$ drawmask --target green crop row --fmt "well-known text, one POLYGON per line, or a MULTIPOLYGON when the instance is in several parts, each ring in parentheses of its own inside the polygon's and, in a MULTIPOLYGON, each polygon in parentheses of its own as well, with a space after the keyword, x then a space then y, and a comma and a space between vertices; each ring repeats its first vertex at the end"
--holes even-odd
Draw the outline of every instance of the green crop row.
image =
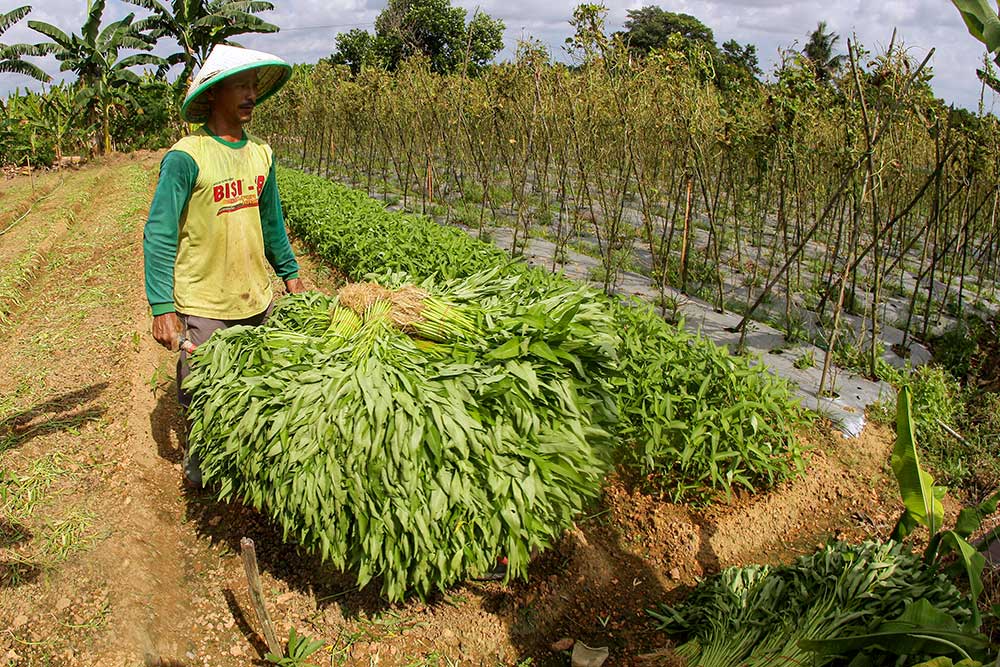
MULTIPOLYGON (((615 378, 620 420, 615 432, 615 459, 646 479, 650 487, 678 501, 707 500, 738 485, 751 490, 771 485, 801 470, 801 448, 794 433, 805 416, 793 399, 787 383, 767 373, 748 358, 734 356, 705 339, 665 322, 647 307, 592 294, 610 310, 620 341, 618 352, 620 374, 615 378)), ((287 223, 294 234, 324 260, 345 272, 353 280, 401 271, 415 278, 462 278, 494 268, 502 275, 519 276, 519 286, 571 284, 569 280, 514 260, 500 249, 422 216, 388 211, 381 204, 356 190, 293 170, 279 168, 278 177, 287 223)))

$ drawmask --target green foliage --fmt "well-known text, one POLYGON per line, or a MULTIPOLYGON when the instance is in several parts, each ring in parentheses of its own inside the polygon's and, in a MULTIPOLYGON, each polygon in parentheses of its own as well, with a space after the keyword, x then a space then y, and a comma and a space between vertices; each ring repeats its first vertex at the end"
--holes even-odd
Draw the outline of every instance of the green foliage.
MULTIPOLYGON (((943 499, 947 488, 935 485, 932 476, 921 468, 917 451, 915 422, 913 418, 909 389, 905 386, 900 392, 897 405, 897 438, 891 459, 892 467, 898 483, 904 507, 893 532, 893 539, 904 539, 919 526, 927 528, 930 537, 924 552, 924 561, 937 569, 946 567, 945 558, 954 553, 955 560, 948 568, 952 573, 966 578, 970 592, 973 614, 966 628, 972 630, 979 629, 980 617, 976 604, 983 589, 982 572, 985 566, 985 557, 966 540, 979 529, 984 518, 996 512, 1000 497, 999 490, 978 506, 966 507, 960 512, 953 530, 943 530, 943 499)), ((997 531, 981 541, 981 548, 986 548, 997 531)))
POLYGON ((112 107, 130 98, 131 87, 140 83, 140 77, 128 68, 137 65, 164 65, 164 58, 148 53, 138 53, 119 59, 121 50, 151 51, 155 40, 137 30, 133 23, 134 13, 100 28, 106 0, 95 0, 88 8, 87 18, 79 35, 65 33, 54 25, 37 21, 28 21, 29 27, 53 41, 38 46, 47 53, 53 54, 61 62, 60 71, 73 71, 78 77, 76 103, 86 107, 93 118, 99 119, 103 130, 103 140, 100 144, 104 152, 111 152, 111 138, 109 124, 112 107))
POLYGON ((725 42, 722 46, 721 52, 716 64, 716 82, 722 90, 732 93, 746 93, 749 86, 759 83, 759 77, 764 73, 760 68, 756 45, 750 44, 742 45, 732 39, 725 42))
MULTIPOLYGON (((801 640, 800 646, 821 655, 837 658, 857 652, 882 652, 900 658, 921 655, 926 657, 948 651, 966 665, 981 665, 982 663, 970 657, 970 653, 987 660, 990 641, 981 634, 963 630, 950 614, 936 608, 925 599, 919 599, 905 609, 898 618, 884 621, 867 634, 816 640, 801 640)), ((951 664, 951 658, 939 656, 936 660, 947 660, 951 664)))
POLYGON ((803 370, 815 367, 815 356, 813 350, 810 349, 797 357, 793 363, 793 366, 798 369, 803 370))
POLYGON ((834 541, 812 555, 800 557, 789 565, 773 567, 755 565, 729 568, 703 583, 678 607, 663 607, 652 615, 661 621, 661 628, 683 635, 687 641, 675 650, 691 664, 724 666, 790 664, 827 665, 837 659, 858 664, 881 664, 892 655, 946 654, 967 657, 970 650, 979 656, 988 645, 985 638, 960 628, 974 617, 968 601, 942 572, 927 566, 898 542, 866 542, 856 546, 834 541))
MULTIPOLYGON (((37 56, 44 55, 45 51, 36 45, 28 44, 16 44, 12 45, 0 44, 0 72, 6 72, 25 75, 43 82, 51 81, 51 77, 31 62, 22 59, 26 56, 37 56)), ((8 12, 0 14, 0 35, 16 23, 24 18, 31 10, 31 6, 23 6, 13 9, 8 12)))
POLYGON ((935 494, 932 476, 920 467, 916 446, 913 420, 911 414, 910 393, 908 387, 902 387, 898 398, 897 419, 897 441, 891 457, 891 465, 898 482, 905 509, 894 532, 895 539, 903 539, 918 524, 926 526, 932 535, 937 533, 943 522, 943 507, 940 497, 935 494))
POLYGON ((962 17, 971 35, 984 44, 990 54, 1000 52, 1000 17, 998 17, 997 12, 986 0, 952 0, 962 17))
POLYGON ((818 80, 823 83, 827 82, 834 78, 843 66, 846 59, 846 55, 834 55, 833 51, 839 39, 839 35, 827 31, 827 25, 825 21, 820 21, 814 31, 810 33, 808 40, 803 50, 803 54, 807 57, 815 72, 818 80))
POLYGON ((627 11, 624 36, 630 48, 640 53, 647 53, 652 50, 666 48, 671 35, 677 35, 685 41, 699 43, 714 52, 716 48, 713 30, 692 15, 667 11, 657 6, 645 6, 639 9, 631 9, 627 11))
POLYGON ((809 331, 803 317, 797 313, 791 313, 782 323, 782 329, 784 333, 785 341, 790 344, 809 341, 809 331))
POLYGON ((963 469, 968 471, 971 479, 958 478, 963 483, 970 483, 975 488, 1000 488, 1000 394, 988 392, 966 394, 966 415, 963 425, 963 432, 969 445, 961 452, 965 458, 963 469))
POLYGON ((263 0, 171 0, 169 7, 158 0, 125 0, 152 13, 136 23, 136 28, 157 41, 165 37, 175 40, 180 50, 167 56, 163 68, 182 63, 184 67, 176 82, 180 93, 184 91, 195 66, 203 64, 212 48, 217 44, 231 44, 230 38, 249 33, 278 33, 278 27, 259 18, 255 13, 274 10, 273 3, 263 0))
POLYGON ((965 380, 973 370, 973 362, 976 358, 979 350, 979 340, 986 332, 986 328, 983 322, 977 318, 959 321, 955 326, 931 341, 935 362, 940 364, 946 369, 958 380, 965 380))
POLYGON ((736 486, 751 490, 771 485, 802 470, 801 449, 794 432, 805 416, 796 406, 787 383, 771 375, 763 366, 748 358, 733 356, 707 339, 695 337, 657 317, 646 305, 612 305, 623 341, 619 353, 623 381, 618 393, 622 415, 621 436, 632 445, 618 448, 622 462, 644 474, 651 486, 677 500, 706 500, 719 490, 728 493, 736 486))
POLYGON ((421 216, 402 213, 388 213, 381 204, 362 193, 322 179, 279 167, 278 174, 287 221, 293 233, 317 250, 319 254, 357 280, 368 274, 402 271, 421 278, 438 277, 447 279, 467 276, 484 268, 509 263, 510 258, 494 246, 477 241, 458 229, 441 226, 421 216))
POLYGON ((0 164, 24 165, 29 161, 34 165, 51 165, 57 154, 57 146, 52 137, 42 130, 40 126, 43 121, 43 98, 37 93, 27 93, 20 96, 15 92, 0 115, 0 164))
POLYGON ((416 56, 428 57, 431 70, 438 73, 467 72, 475 73, 487 65, 503 47, 504 22, 477 11, 466 24, 466 9, 452 6, 451 0, 391 0, 376 19, 374 36, 366 31, 355 29, 336 36, 337 50, 330 58, 331 63, 348 65, 355 76, 367 65, 378 65, 391 70, 397 69, 403 60, 416 56))
POLYGON ((268 652, 264 657, 267 661, 280 667, 304 667, 310 664, 305 660, 325 646, 323 642, 297 633, 293 626, 289 632, 289 636, 284 656, 268 652))
POLYGON ((318 292, 309 291, 297 294, 288 294, 276 303, 268 319, 268 324, 274 328, 302 333, 311 336, 323 336, 331 325, 330 311, 337 305, 337 300, 318 292))
POLYGON ((908 389, 911 398, 914 429, 921 434, 922 445, 928 454, 930 462, 950 482, 956 482, 968 476, 968 456, 963 446, 948 430, 957 428, 964 419, 964 404, 965 396, 958 382, 942 367, 926 364, 907 374, 899 371, 882 378, 891 382, 895 387, 908 389))
POLYGON ((146 75, 131 89, 131 93, 122 103, 111 117, 109 131, 116 149, 125 152, 137 150, 157 150, 170 146, 184 131, 176 110, 173 87, 165 81, 146 75))
MULTIPOLYGON (((89 154, 93 149, 92 138, 97 130, 97 123, 77 101, 80 91, 77 86, 64 83, 50 87, 42 93, 15 91, 0 108, 0 163, 24 165, 29 158, 33 165, 49 165, 65 155, 89 154)), ((158 149, 171 144, 182 130, 176 117, 171 86, 163 81, 146 74, 134 85, 130 85, 130 93, 108 108, 108 132, 112 145, 120 150, 158 149)))
POLYGON ((752 44, 742 45, 731 39, 722 44, 722 55, 727 62, 754 77, 761 76, 763 72, 760 67, 756 46, 752 44))
POLYGON ((374 65, 377 61, 376 40, 368 31, 359 28, 355 28, 350 31, 339 33, 336 38, 336 51, 328 58, 332 64, 348 66, 354 75, 358 75, 363 68, 374 65))

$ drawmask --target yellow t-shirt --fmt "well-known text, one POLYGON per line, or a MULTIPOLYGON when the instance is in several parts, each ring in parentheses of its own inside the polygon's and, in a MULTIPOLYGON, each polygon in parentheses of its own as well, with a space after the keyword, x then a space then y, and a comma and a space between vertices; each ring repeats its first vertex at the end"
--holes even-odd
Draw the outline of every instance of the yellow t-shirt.
POLYGON ((197 176, 186 207, 181 213, 178 229, 173 295, 177 312, 217 319, 240 319, 258 314, 266 309, 272 297, 259 210, 259 197, 271 169, 272 153, 269 146, 250 134, 239 144, 224 143, 203 128, 177 142, 171 149, 188 154, 197 166, 197 176))

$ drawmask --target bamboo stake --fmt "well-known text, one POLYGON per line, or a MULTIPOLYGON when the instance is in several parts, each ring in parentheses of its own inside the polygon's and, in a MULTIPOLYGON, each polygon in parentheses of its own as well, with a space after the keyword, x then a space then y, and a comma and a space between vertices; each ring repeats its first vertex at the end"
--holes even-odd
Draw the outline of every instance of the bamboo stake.
MULTIPOLYGON (((834 191, 820 216, 813 224, 779 270, 768 282, 758 298, 750 307, 736 326, 735 330, 743 331, 747 325, 753 313, 764 300, 774 286, 795 259, 802 251, 815 233, 825 221, 844 192, 854 173, 862 164, 862 160, 857 160, 852 164, 847 166, 843 174, 839 185, 834 191)), ((871 136, 870 146, 873 148, 878 144, 889 124, 895 111, 900 103, 900 98, 905 96, 913 82, 917 79, 935 51, 931 49, 920 65, 910 76, 906 83, 902 92, 871 136)))
POLYGON ((270 652, 279 656, 284 656, 284 652, 277 638, 273 624, 266 607, 262 587, 260 581, 254 543, 252 539, 245 537, 241 539, 241 554, 247 578, 250 596, 259 621, 263 629, 263 633, 270 652))

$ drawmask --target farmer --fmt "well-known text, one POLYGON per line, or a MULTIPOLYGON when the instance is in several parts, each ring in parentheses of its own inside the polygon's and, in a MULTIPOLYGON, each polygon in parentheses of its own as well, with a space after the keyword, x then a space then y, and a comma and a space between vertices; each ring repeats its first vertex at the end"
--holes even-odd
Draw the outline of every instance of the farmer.
MULTIPOLYGON (((144 231, 145 280, 147 297, 152 310, 154 339, 172 351, 182 347, 177 368, 178 401, 186 410, 191 398, 181 387, 188 372, 187 352, 206 341, 215 330, 235 325, 260 325, 271 311, 272 290, 267 269, 269 263, 291 293, 304 291, 297 263, 286 234, 276 181, 272 151, 266 143, 244 131, 256 105, 274 94, 288 79, 292 70, 286 62, 270 54, 224 45, 215 46, 191 85, 180 110, 184 120, 204 125, 172 146, 161 162, 159 178, 144 231)), ((201 487, 200 462, 185 452, 184 471, 187 486, 201 487)))

